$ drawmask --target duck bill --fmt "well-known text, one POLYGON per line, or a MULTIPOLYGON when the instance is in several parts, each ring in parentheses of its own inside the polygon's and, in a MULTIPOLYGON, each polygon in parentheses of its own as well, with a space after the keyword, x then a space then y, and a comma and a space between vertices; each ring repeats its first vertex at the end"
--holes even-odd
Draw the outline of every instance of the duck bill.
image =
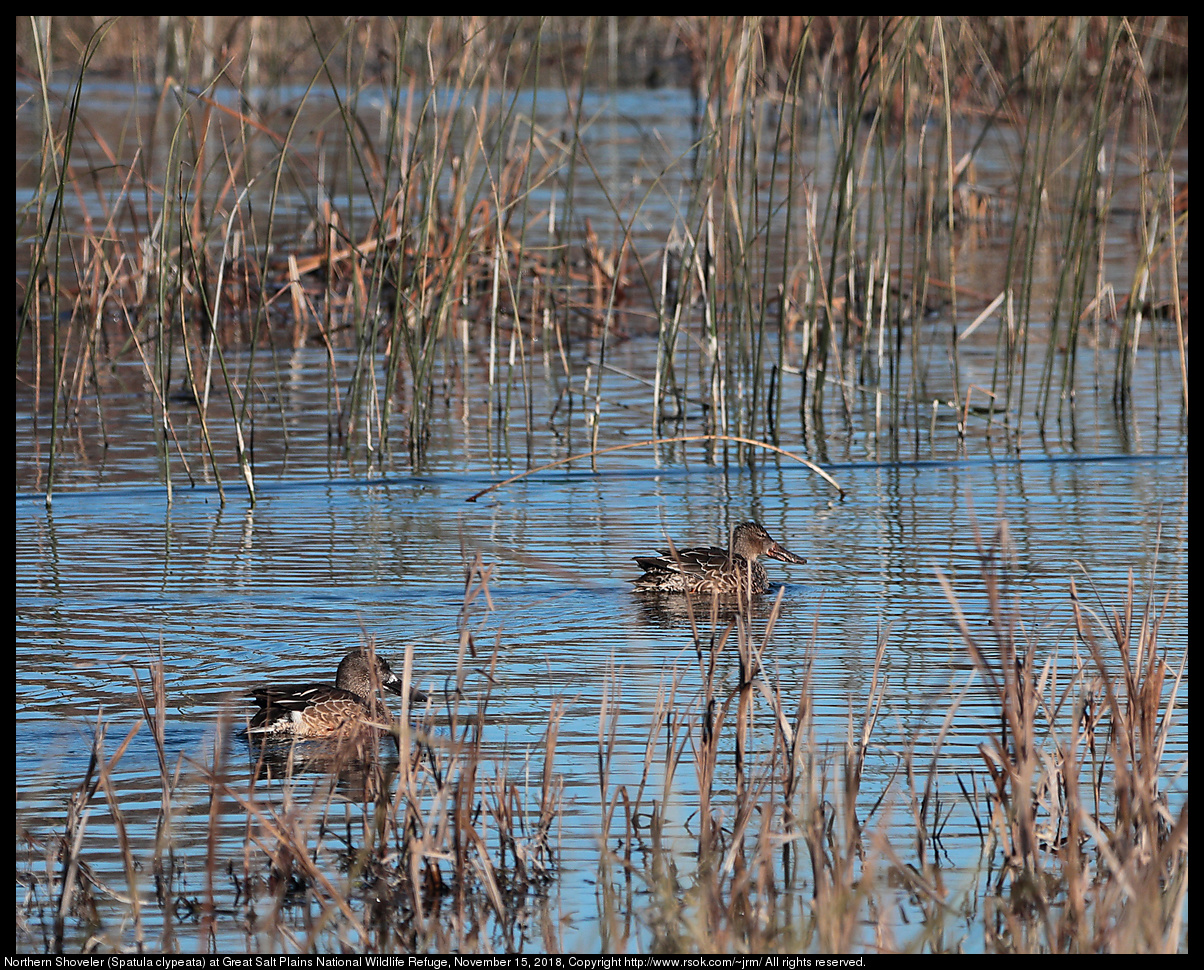
POLYGON ((807 560, 805 558, 798 556, 787 550, 775 541, 770 548, 766 551, 765 555, 777 560, 788 563, 799 564, 805 564, 807 560))

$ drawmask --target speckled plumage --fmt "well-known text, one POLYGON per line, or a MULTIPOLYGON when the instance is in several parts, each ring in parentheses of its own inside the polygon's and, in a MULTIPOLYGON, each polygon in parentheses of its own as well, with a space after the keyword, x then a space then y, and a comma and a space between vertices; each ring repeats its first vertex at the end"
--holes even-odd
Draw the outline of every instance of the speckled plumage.
MULTIPOLYGON (((373 695, 375 687, 368 652, 356 649, 344 657, 338 668, 335 684, 268 685, 254 690, 250 694, 260 708, 252 718, 247 731, 252 734, 304 737, 327 737, 368 729, 383 729, 392 717, 387 706, 373 695)), ((375 683, 395 694, 401 694, 401 681, 384 660, 377 655, 375 683)), ((411 690, 411 702, 425 701, 427 696, 418 690, 411 690)))
POLYGON ((773 540, 762 526, 752 521, 739 524, 733 532, 731 551, 715 546, 660 551, 660 556, 634 557, 645 574, 633 580, 637 592, 696 593, 727 595, 740 595, 746 591, 756 594, 764 593, 768 588, 768 577, 758 558, 765 555, 788 563, 803 564, 806 560, 790 552, 773 540))

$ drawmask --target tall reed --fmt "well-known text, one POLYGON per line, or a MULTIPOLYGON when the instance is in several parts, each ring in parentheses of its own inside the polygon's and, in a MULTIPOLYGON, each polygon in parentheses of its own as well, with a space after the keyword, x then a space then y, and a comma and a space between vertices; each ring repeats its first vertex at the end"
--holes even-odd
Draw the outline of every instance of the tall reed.
POLYGON ((383 744, 359 736, 328 745, 248 742, 235 736, 239 718, 226 713, 204 749, 170 764, 168 643, 150 663, 149 691, 136 672, 136 721, 111 755, 104 740, 122 715, 98 718, 89 759, 56 833, 42 835, 28 813, 17 814, 26 901, 17 908, 21 947, 63 952, 88 947, 213 948, 239 938, 249 951, 421 951, 563 949, 551 886, 565 874, 558 841, 569 810, 574 828, 596 826, 596 932, 610 951, 809 951, 1172 952, 1184 946, 1188 876, 1187 809, 1182 771, 1166 753, 1185 687, 1186 652, 1176 656, 1160 640, 1166 607, 1135 581, 1112 603, 1084 577, 1068 584, 1069 646, 1057 642, 1058 621, 1031 625, 1006 521, 988 537, 975 533, 981 574, 955 582, 937 573, 974 673, 942 693, 931 713, 887 747, 878 736, 881 720, 909 710, 892 692, 898 638, 884 626, 862 691, 851 693, 843 741, 823 740, 817 711, 833 703, 816 675, 823 636, 819 611, 809 643, 778 643, 782 596, 770 605, 683 600, 689 648, 664 670, 660 691, 641 702, 613 670, 597 703, 596 788, 577 783, 570 803, 559 764, 566 743, 582 755, 590 739, 561 736, 564 702, 552 697, 539 742, 523 752, 498 741, 495 702, 510 680, 504 630, 486 647, 473 636, 490 604, 490 568, 477 557, 466 565, 457 660, 444 688, 420 705, 410 701, 414 648, 402 660, 402 710, 383 744), (945 753, 970 691, 981 711, 980 768, 951 777, 945 753), (144 782, 115 770, 143 726, 149 727, 158 767, 155 809, 140 821, 144 782), (949 865, 948 839, 963 841, 977 832, 982 861, 949 865), (781 677, 777 657, 782 649, 807 652, 797 680, 781 677), (209 818, 199 823, 180 798, 182 790, 198 791, 209 818), (113 847, 125 886, 118 891, 104 880, 113 847), (642 740, 629 732, 633 705, 641 705, 642 740), (208 833, 201 847, 180 841, 199 826, 208 833), (965 596, 983 600, 986 611, 966 611, 965 596))
MULTIPOLYGON (((534 365, 541 353, 570 455, 583 429, 592 453, 624 410, 613 406, 611 347, 627 335, 658 334, 649 394, 652 430, 671 417, 677 437, 698 421, 704 433, 804 446, 824 458, 830 422, 847 438, 866 428, 883 454, 920 453, 926 416, 956 415, 959 437, 1021 434, 1030 412, 1041 430, 1074 407, 1085 354, 1111 343, 1115 402, 1128 407, 1142 347, 1162 341, 1160 314, 1174 318, 1182 398, 1187 398, 1180 262, 1184 257, 1169 160, 1186 127, 1187 93, 1168 99, 1152 78, 1180 69, 1181 21, 1148 19, 684 18, 651 21, 645 35, 622 19, 434 18, 275 24, 296 57, 272 69, 297 84, 295 102, 273 105, 279 91, 248 87, 276 52, 261 20, 230 25, 228 60, 213 58, 214 20, 168 20, 169 55, 144 63, 135 17, 92 30, 62 112, 52 82, 57 20, 30 24, 45 149, 32 200, 21 220, 23 283, 17 367, 32 366, 38 393, 49 377, 48 499, 69 409, 90 382, 103 421, 105 360, 134 352, 144 363, 163 481, 206 475, 222 490, 232 469, 255 499, 255 439, 289 444, 285 355, 317 345, 326 356, 330 436, 354 467, 387 462, 400 440, 414 465, 423 465, 433 420, 456 396, 467 421, 481 419, 498 441, 520 427, 529 468, 562 442, 540 434, 534 365), (630 193, 597 164, 589 85, 626 56, 648 63, 652 43, 675 52, 697 99, 691 140, 656 159, 640 193, 630 193), (121 42, 130 74, 156 76, 160 98, 152 118, 132 104, 129 127, 150 140, 112 147, 88 130, 85 148, 109 161, 88 180, 76 163, 92 65, 112 69, 121 42), (1114 211, 1135 197, 1142 214, 1138 266, 1119 301, 1108 272, 1120 240, 1114 211), (960 264, 1000 226, 1010 246, 1000 292, 981 292, 960 264), (995 327, 989 407, 971 408, 965 357, 976 329, 995 327), (1016 164, 996 192, 975 185, 976 162, 990 144, 1010 146, 1016 164), (1134 181, 1119 180, 1116 165, 1130 132, 1149 162, 1134 181), (100 204, 105 225, 65 223, 67 197, 100 204), (782 403, 797 402, 800 441, 782 440, 782 403), (648 210, 673 213, 660 236, 640 228, 648 210), (486 381, 489 405, 477 416, 470 378, 486 381), (195 414, 201 432, 194 446, 178 429, 195 414), (1047 285, 1043 263, 1052 250, 1056 272, 1047 285)), ((723 443, 713 458, 747 462, 753 453, 723 443)))

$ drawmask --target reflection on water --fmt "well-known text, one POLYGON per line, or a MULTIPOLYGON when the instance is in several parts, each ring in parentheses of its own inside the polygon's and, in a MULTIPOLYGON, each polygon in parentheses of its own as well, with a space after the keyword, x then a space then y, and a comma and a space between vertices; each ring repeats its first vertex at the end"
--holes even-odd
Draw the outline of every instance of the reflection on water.
POLYGON ((754 597, 750 603, 743 603, 735 597, 694 597, 668 593, 640 593, 635 596, 636 607, 641 622, 653 628, 668 630, 681 626, 687 632, 692 629, 723 629, 743 618, 760 621, 762 626, 771 614, 778 594, 786 591, 772 586, 765 595, 754 597))
POLYGON ((331 793, 339 800, 354 805, 366 806, 388 797, 399 763, 397 747, 382 741, 380 751, 367 752, 360 747, 350 753, 337 743, 328 741, 271 741, 261 743, 246 739, 245 745, 253 779, 290 790, 298 789, 306 779, 333 786, 331 793))
MULTIPOLYGON (((460 803, 456 832, 518 867, 554 874, 553 888, 477 874, 472 892, 506 897, 514 921, 484 914, 479 949, 625 951, 691 943, 661 938, 653 916, 687 894, 698 863, 703 746, 714 743, 716 772, 711 789, 724 848, 753 842, 760 827, 788 853, 799 851, 780 816, 751 814, 737 796, 768 780, 788 712, 803 712, 829 772, 809 779, 831 799, 850 749, 864 755, 859 822, 881 826, 895 852, 916 848, 904 754, 936 760, 942 830, 919 851, 937 854, 948 886, 973 890, 981 876, 985 740, 999 723, 998 706, 968 657, 959 622, 989 647, 996 632, 979 568, 997 521, 1006 519, 1017 560, 1002 591, 1039 670, 1066 690, 1090 668, 1072 619, 1075 605, 1105 617, 1123 606, 1131 574, 1161 612, 1159 643, 1172 670, 1185 658, 1187 638, 1187 435, 1174 390, 1152 376, 1178 366, 1157 350, 1140 355, 1131 410, 1115 412, 1087 367, 1076 374, 1079 410, 1044 439, 957 428, 958 414, 942 404, 909 419, 903 460, 888 460, 873 395, 849 394, 850 412, 826 430, 808 426, 798 407, 783 407, 782 447, 825 454, 846 498, 799 465, 764 455, 723 465, 701 444, 621 452, 531 476, 469 504, 464 499, 502 477, 587 449, 648 438, 658 339, 638 331, 601 351, 593 338, 566 350, 567 377, 552 347, 538 346, 516 364, 516 406, 505 412, 488 383, 489 362, 448 352, 423 467, 399 453, 369 472, 363 449, 334 442, 328 424, 330 381, 363 365, 354 354, 309 347, 278 349, 277 384, 252 446, 260 499, 252 509, 230 487, 239 470, 218 460, 229 500, 223 507, 207 467, 187 487, 178 464, 167 465, 136 361, 106 371, 105 413, 82 411, 60 459, 53 509, 41 502, 47 456, 34 430, 33 380, 18 382, 16 537, 16 771, 20 910, 67 829, 70 798, 94 773, 93 732, 105 722, 106 789, 94 789, 80 852, 93 881, 94 913, 72 912, 65 928, 65 949, 174 945, 181 949, 356 949, 380 909, 406 910, 405 878, 420 882, 450 911, 456 888, 434 862, 417 876, 390 868, 438 805, 460 803), (432 699, 414 710, 413 745, 349 753, 313 743, 249 745, 218 725, 246 723, 245 691, 261 681, 326 679, 331 659, 370 636, 391 659, 413 646, 413 679, 432 699), (771 574, 772 589, 748 608, 632 593, 633 557, 673 540, 710 541, 751 517, 809 561, 771 574), (284 875, 300 872, 264 848, 288 823, 306 846, 337 844, 322 879, 353 873, 358 912, 333 916, 284 875), (163 853, 159 817, 164 776, 171 778, 175 909, 154 907, 151 865, 129 875, 119 847, 126 843, 139 866, 163 853), (164 761, 145 727, 119 748, 140 713, 135 682, 162 647, 166 677, 164 761), (254 906, 268 902, 288 915, 292 941, 256 935, 254 906), (889 681, 872 737, 851 744, 879 673, 889 681), (403 834, 380 828, 376 805, 397 805, 403 834), (666 847, 673 872, 652 874, 653 846, 666 847), (704 737, 701 715, 726 712, 717 735, 704 737), (224 875, 209 903, 200 884, 206 871, 224 875), (547 798, 560 806, 550 832, 540 828, 547 798), (555 711, 554 772, 542 773, 555 711), (755 664, 740 655, 739 630, 758 650, 755 664), (131 892, 145 897, 136 928, 129 919, 131 892), (958 619, 938 578, 938 570, 959 599, 958 619), (161 483, 167 472, 177 487, 169 507, 161 483), (251 865, 263 894, 240 882, 251 865), (365 875, 364 845, 381 868, 365 875), (507 817, 521 838, 498 836, 507 817), (248 822, 247 791, 261 798, 248 822)), ((863 918, 858 946, 869 949, 886 927, 901 948, 919 941, 928 915, 902 876, 887 915, 863 918)), ((802 923, 814 915, 815 875, 796 857, 776 878, 765 924, 802 923)), ((637 121, 673 144, 693 141, 678 95, 637 121)), ((996 338, 982 331, 960 358, 963 384, 990 385, 996 338)), ((999 284, 1007 242, 979 251, 982 290, 999 284)), ((1187 716, 1174 721, 1164 760, 1186 765, 1187 716)), ((1187 802, 1187 770, 1170 769, 1169 810, 1187 802)), ((18 925, 18 948, 38 949, 48 930, 18 925)), ((439 949, 446 939, 397 936, 389 947, 439 949)), ((184 415, 175 429, 199 451, 203 430, 184 415)), ((956 946, 982 950, 986 927, 977 921, 956 946)), ((231 427, 215 422, 218 455, 234 455, 231 427)), ((1074 715, 1073 703, 1049 715, 1047 741, 1074 715)), ((576 204, 597 219, 611 210, 601 193, 576 204)), ((653 198, 644 216, 673 222, 673 206, 653 198)), ((799 395, 801 376, 783 373, 784 394, 799 395)), ((1188 711, 1188 677, 1178 685, 1177 711, 1188 711)), ((700 409, 686 400, 688 426, 700 409)), ((784 359, 803 359, 796 341, 784 359)))
MULTIPOLYGON (((663 838, 688 855, 699 836, 691 735, 678 735, 673 751, 684 760, 666 787, 664 725, 650 738, 665 697, 687 721, 716 704, 735 704, 748 670, 758 669, 789 711, 808 709, 818 751, 840 752, 866 704, 880 635, 887 640, 882 672, 890 681, 863 768, 865 808, 885 799, 877 815, 898 847, 913 844, 897 781, 904 749, 926 758, 954 699, 962 695, 940 754, 945 819, 940 855, 950 881, 973 880, 980 854, 977 822, 958 785, 982 785, 980 745, 999 722, 988 692, 972 667, 935 571, 949 576, 971 631, 989 644, 993 635, 974 530, 990 534, 997 513, 1006 514, 1017 553, 1006 591, 1036 657, 1065 677, 1083 658, 1070 626, 1070 581, 1096 610, 1119 608, 1131 569, 1159 604, 1169 595, 1159 640, 1174 668, 1186 646, 1186 459, 976 464, 843 468, 844 503, 807 473, 770 467, 764 473, 543 476, 517 484, 488 506, 461 501, 484 477, 281 485, 245 514, 232 514, 201 493, 181 493, 170 511, 139 489, 61 494, 51 514, 34 498, 17 500, 17 709, 18 819, 35 841, 18 852, 31 862, 63 826, 63 801, 85 777, 97 711, 110 723, 108 754, 137 717, 132 671, 144 672, 161 641, 167 667, 167 770, 180 773, 172 822, 177 859, 209 851, 208 765, 220 714, 246 717, 245 690, 260 681, 326 679, 332 660, 368 634, 390 659, 413 647, 413 681, 433 698, 415 709, 414 731, 429 742, 404 761, 420 785, 458 777, 447 759, 475 744, 489 777, 515 785, 529 821, 537 816, 548 712, 561 705, 554 774, 563 786, 557 819, 554 905, 562 950, 598 950, 607 918, 596 910, 601 838, 615 851, 626 851, 622 824, 603 837, 605 811, 621 785, 630 799, 641 790, 665 809, 663 838), (774 587, 742 617, 760 666, 746 667, 737 654, 736 611, 693 603, 702 652, 695 645, 686 598, 636 595, 629 584, 653 514, 685 509, 674 534, 773 508, 774 527, 807 553, 808 565, 790 567, 801 581, 774 587), (477 550, 494 569, 465 612, 464 580, 477 550), (609 787, 599 791, 599 752, 608 764, 609 787), (766 636, 779 591, 780 612, 766 636)), ((399 792, 397 751, 385 740, 371 773, 310 745, 230 746, 222 765, 229 792, 244 791, 257 772, 264 799, 329 816, 337 804, 366 826, 378 791, 399 792)), ((145 729, 130 742, 113 774, 130 843, 146 859, 156 840, 160 768, 145 729)), ((124 868, 105 805, 97 804, 84 843, 87 863, 102 881, 124 885, 124 868)), ((218 802, 214 847, 219 859, 243 860, 246 852, 246 810, 227 798, 218 802)), ((733 708, 718 744, 717 799, 735 798, 737 757, 733 708)), ((748 744, 769 745, 774 721, 754 683, 748 744)), ((119 944, 121 906, 115 897, 97 900, 107 946, 119 944)), ((1167 764, 1186 759, 1185 718, 1168 740, 1167 764)), ((218 945, 236 949, 260 945, 230 927, 218 945)), ((652 938, 633 926, 625 949, 647 948, 652 938)), ((805 901, 812 889, 804 866, 792 891, 805 901)), ((1180 790, 1167 791, 1173 809, 1186 794, 1186 774, 1180 790)), ((76 923, 71 949, 93 931, 76 923)))

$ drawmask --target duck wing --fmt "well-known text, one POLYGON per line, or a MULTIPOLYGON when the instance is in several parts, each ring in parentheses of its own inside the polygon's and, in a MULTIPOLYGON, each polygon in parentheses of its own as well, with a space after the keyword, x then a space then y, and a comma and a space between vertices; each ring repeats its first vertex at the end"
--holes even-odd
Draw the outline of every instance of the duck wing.
POLYGON ((366 708, 363 700, 353 692, 322 683, 284 687, 264 687, 252 691, 251 696, 260 708, 250 721, 249 729, 252 733, 273 732, 279 731, 282 724, 291 724, 299 719, 330 720, 334 723, 358 714, 366 708))
POLYGON ((727 567, 729 560, 728 550, 715 546, 693 547, 678 551, 675 558, 672 551, 666 550, 662 552, 675 569, 682 571, 701 572, 709 572, 722 570, 727 567))

